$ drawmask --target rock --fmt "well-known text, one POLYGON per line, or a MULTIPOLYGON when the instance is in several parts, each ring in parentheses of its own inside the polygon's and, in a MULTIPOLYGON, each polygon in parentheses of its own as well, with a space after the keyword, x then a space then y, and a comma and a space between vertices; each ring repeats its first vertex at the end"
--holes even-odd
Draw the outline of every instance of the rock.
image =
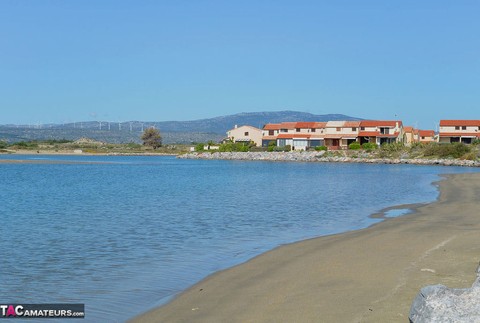
POLYGON ((420 159, 398 158, 373 158, 367 153, 362 153, 356 158, 345 156, 328 156, 327 152, 323 151, 293 151, 289 152, 195 152, 179 155, 178 158, 191 159, 213 159, 236 160, 266 161, 315 162, 355 163, 401 164, 428 165, 456 166, 471 167, 480 167, 480 162, 467 160, 453 159, 420 159))
POLYGON ((463 289, 457 289, 449 288, 443 285, 435 285, 424 287, 416 297, 413 302, 411 307, 409 316, 410 322, 416 323, 437 322, 480 322, 480 266, 477 270, 477 278, 471 288, 463 289))

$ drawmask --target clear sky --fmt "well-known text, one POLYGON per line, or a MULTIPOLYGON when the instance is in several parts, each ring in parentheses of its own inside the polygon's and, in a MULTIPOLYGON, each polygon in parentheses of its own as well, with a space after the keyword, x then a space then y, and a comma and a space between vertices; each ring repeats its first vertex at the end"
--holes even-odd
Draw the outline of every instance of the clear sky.
POLYGON ((140 120, 158 121, 199 119, 244 112, 295 110, 318 114, 337 113, 372 119, 401 119, 407 124, 431 129, 439 119, 480 119, 480 1, 447 0, 380 0, 376 1, 268 0, 216 1, 210 0, 0 0, 0 123, 51 123, 96 120, 117 121, 140 120))

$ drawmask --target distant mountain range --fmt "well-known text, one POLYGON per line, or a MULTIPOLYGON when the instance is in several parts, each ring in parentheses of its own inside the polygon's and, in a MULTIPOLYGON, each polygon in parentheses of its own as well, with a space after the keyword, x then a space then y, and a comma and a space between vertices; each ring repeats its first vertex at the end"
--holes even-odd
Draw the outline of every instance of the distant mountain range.
POLYGON ((171 121, 157 122, 140 121, 118 122, 94 121, 59 124, 35 125, 0 125, 0 140, 11 142, 34 140, 61 139, 75 140, 84 137, 107 142, 117 143, 140 142, 140 135, 143 129, 153 126, 159 129, 166 144, 179 143, 205 142, 210 140, 219 141, 226 136, 226 132, 236 126, 249 125, 261 128, 266 124, 293 121, 316 121, 357 120, 362 119, 339 114, 316 115, 309 113, 294 111, 280 111, 278 112, 262 112, 242 113, 206 119, 187 121, 171 121))

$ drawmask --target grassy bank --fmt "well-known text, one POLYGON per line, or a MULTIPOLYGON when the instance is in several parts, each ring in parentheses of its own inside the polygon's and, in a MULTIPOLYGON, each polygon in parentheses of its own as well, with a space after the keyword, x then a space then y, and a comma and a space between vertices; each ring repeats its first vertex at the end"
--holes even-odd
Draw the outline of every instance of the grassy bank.
POLYGON ((0 153, 55 154, 71 154, 75 153, 82 154, 176 154, 186 153, 190 147, 186 145, 164 145, 155 149, 150 147, 135 143, 116 144, 97 141, 83 138, 75 141, 63 140, 28 141, 17 142, 9 144, 5 142, 0 142, 0 153))

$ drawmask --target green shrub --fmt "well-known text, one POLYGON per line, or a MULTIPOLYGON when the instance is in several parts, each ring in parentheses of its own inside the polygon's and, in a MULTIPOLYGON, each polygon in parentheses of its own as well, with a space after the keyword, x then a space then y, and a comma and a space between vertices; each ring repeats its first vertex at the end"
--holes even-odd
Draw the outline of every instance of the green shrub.
POLYGON ((127 144, 127 148, 132 149, 138 149, 142 148, 142 145, 137 143, 131 142, 127 144))
POLYGON ((72 140, 62 139, 50 139, 48 140, 42 141, 43 143, 51 145, 58 144, 62 144, 74 142, 72 140))
POLYGON ((26 141, 21 141, 13 144, 11 145, 17 148, 21 148, 25 149, 32 148, 37 148, 38 146, 38 142, 34 141, 24 142, 26 141))
POLYGON ((286 152, 291 151, 291 146, 289 145, 285 145, 287 146, 275 146, 271 148, 273 149, 268 151, 281 152, 286 152))
POLYGON ((226 142, 228 143, 221 144, 219 147, 219 151, 222 152, 248 152, 249 150, 249 144, 239 143, 226 142))
POLYGON ((395 142, 391 143, 386 143, 382 144, 380 148, 384 151, 389 152, 397 152, 401 151, 405 149, 405 147, 404 143, 400 142, 395 142))
POLYGON ((274 140, 270 141, 269 141, 267 149, 267 151, 271 152, 275 151, 276 143, 276 141, 272 141, 274 140))
POLYGON ((204 149, 204 144, 202 143, 198 143, 195 147, 195 151, 203 151, 204 149))
POLYGON ((472 151, 473 152, 470 152, 462 156, 462 159, 469 160, 476 160, 478 158, 477 153, 472 151))
POLYGON ((369 151, 373 150, 377 148, 377 145, 373 143, 364 143, 362 146, 363 149, 369 151))
POLYGON ((0 149, 4 149, 8 147, 8 146, 7 142, 3 141, 0 141, 0 149))
POLYGON ((352 150, 357 150, 361 148, 361 144, 357 142, 353 142, 349 144, 348 148, 352 150))
POLYGON ((322 145, 323 146, 316 146, 315 149, 317 151, 327 151, 328 149, 327 147, 322 145))
POLYGON ((424 152, 424 156, 437 156, 441 158, 445 158, 449 157, 454 158, 459 158, 470 153, 472 151, 472 147, 468 145, 462 143, 442 144, 435 143, 431 143, 427 145, 426 144, 424 152))

